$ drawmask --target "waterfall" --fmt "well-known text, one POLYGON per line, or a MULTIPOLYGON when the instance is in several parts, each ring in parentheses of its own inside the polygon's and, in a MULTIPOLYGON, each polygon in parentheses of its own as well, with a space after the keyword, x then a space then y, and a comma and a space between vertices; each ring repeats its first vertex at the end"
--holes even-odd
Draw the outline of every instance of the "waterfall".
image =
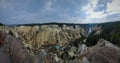
POLYGON ((91 27, 90 26, 88 33, 88 36, 92 31, 91 27))

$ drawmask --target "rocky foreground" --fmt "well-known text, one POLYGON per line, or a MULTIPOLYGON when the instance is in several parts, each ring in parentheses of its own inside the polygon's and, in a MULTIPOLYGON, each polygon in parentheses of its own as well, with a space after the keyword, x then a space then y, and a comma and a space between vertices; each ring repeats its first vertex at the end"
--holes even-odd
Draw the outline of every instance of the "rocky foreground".
POLYGON ((101 27, 94 27, 91 29, 95 32, 88 33, 84 27, 77 26, 77 25, 73 27, 74 26, 70 26, 64 25, 61 27, 57 25, 43 25, 39 26, 22 26, 12 27, 4 26, 0 26, 0 62, 5 63, 120 63, 120 50, 119 46, 116 45, 101 37, 97 41, 95 45, 90 45, 92 44, 87 42, 91 41, 95 42, 92 40, 87 40, 92 37, 89 38, 89 35, 93 34, 92 36, 96 34, 101 34, 102 32, 101 27))

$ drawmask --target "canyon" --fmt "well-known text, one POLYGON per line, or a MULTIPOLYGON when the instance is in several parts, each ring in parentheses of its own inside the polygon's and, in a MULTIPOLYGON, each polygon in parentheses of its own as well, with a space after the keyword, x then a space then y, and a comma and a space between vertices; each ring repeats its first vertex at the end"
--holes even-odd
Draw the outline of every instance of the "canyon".
POLYGON ((92 24, 76 24, 60 23, 56 23, 38 24, 31 24, 13 25, 10 26, 6 25, 1 25, 0 28, 0 54, 2 55, 0 58, 0 62, 9 63, 120 63, 120 28, 120 22, 112 22, 108 23, 92 24))

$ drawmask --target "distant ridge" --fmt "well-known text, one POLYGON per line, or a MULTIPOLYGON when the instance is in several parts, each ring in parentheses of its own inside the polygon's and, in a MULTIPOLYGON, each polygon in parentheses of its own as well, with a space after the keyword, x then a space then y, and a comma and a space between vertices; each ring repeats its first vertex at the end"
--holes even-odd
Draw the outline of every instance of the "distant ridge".
POLYGON ((113 22, 109 22, 97 23, 67 23, 55 22, 42 23, 34 23, 22 24, 10 24, 13 26, 14 25, 19 26, 23 26, 21 25, 26 26, 30 26, 43 25, 64 25, 64 24, 69 26, 70 25, 86 25, 90 24, 88 25, 93 24, 99 24, 112 23, 119 23, 120 21, 111 21, 113 22))
POLYGON ((5 24, 0 23, 0 26, 3 26, 5 24))
MULTIPOLYGON (((55 22, 52 22, 48 23, 37 23, 25 24, 18 24, 18 26, 24 25, 25 26, 29 26, 42 25, 64 25, 64 24, 69 26, 70 25, 81 25, 83 24, 71 23, 59 23, 55 22)), ((84 23, 83 25, 85 25, 84 23)))

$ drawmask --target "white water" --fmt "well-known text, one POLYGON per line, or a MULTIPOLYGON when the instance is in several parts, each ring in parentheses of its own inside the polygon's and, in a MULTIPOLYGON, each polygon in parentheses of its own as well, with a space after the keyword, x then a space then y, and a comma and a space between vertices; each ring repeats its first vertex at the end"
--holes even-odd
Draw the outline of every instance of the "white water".
POLYGON ((88 36, 92 31, 91 27, 90 26, 88 33, 88 36))

